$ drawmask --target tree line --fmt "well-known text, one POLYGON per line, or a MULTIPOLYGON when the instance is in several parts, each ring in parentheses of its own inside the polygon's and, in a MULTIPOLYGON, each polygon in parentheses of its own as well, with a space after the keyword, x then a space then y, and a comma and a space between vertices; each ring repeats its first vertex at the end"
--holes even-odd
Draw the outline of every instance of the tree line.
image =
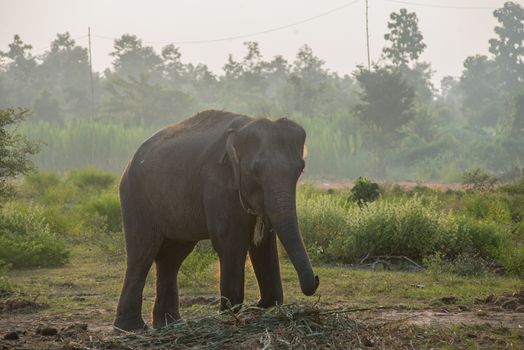
MULTIPOLYGON (((370 67, 358 66, 351 75, 341 75, 326 68, 323 60, 307 45, 301 46, 292 62, 279 55, 268 59, 264 57, 257 42, 245 42, 245 55, 240 58, 229 55, 220 73, 213 72, 204 64, 184 63, 180 48, 168 44, 158 52, 135 35, 125 34, 114 41, 111 67, 102 72, 93 72, 94 104, 91 99, 88 49, 77 44, 69 33, 57 34, 49 49, 40 55, 33 54, 33 48, 16 34, 6 50, 0 51, 0 108, 24 107, 32 110, 31 129, 62 130, 91 121, 101 125, 119 125, 121 129, 143 127, 147 130, 180 120, 202 109, 215 108, 261 116, 288 116, 303 124, 308 132, 310 156, 307 173, 311 176, 353 177, 363 175, 385 178, 408 177, 422 179, 455 180, 467 169, 480 166, 498 175, 508 176, 524 168, 524 43, 524 7, 514 2, 507 2, 493 13, 498 23, 489 42, 489 54, 466 57, 460 77, 443 77, 438 91, 432 83, 433 73, 431 63, 419 60, 427 46, 416 13, 403 9, 391 14, 387 24, 386 45, 380 58, 370 67)), ((51 144, 57 141, 50 130, 43 142, 51 144)), ((84 137, 82 142, 89 143, 90 137, 84 137)))

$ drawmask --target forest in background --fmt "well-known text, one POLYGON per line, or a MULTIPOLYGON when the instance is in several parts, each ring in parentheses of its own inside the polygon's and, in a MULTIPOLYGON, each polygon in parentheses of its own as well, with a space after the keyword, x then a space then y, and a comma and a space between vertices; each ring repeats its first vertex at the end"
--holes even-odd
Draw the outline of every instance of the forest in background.
POLYGON ((493 13, 498 23, 489 42, 489 54, 465 57, 461 77, 443 77, 438 90, 433 84, 431 63, 419 60, 426 47, 416 13, 403 9, 390 15, 383 56, 369 67, 358 66, 351 75, 342 76, 327 69, 324 61, 305 44, 291 63, 281 56, 266 59, 256 42, 245 42, 245 57, 228 56, 221 73, 213 73, 206 65, 184 62, 180 48, 169 44, 157 52, 134 35, 126 34, 115 40, 112 65, 104 71, 91 74, 88 49, 77 44, 68 32, 59 34, 43 54, 34 54, 32 46, 15 34, 12 44, 0 51, 0 109, 18 107, 31 109, 32 115, 19 129, 32 140, 41 141, 41 151, 33 157, 37 167, 44 170, 63 171, 90 165, 119 174, 137 146, 162 126, 176 122, 205 109, 223 109, 256 116, 288 117, 302 124, 307 129, 309 156, 305 176, 309 178, 354 178, 362 175, 374 178, 457 181, 465 171, 479 167, 508 180, 520 175, 524 166, 524 7, 514 2, 508 2, 493 13), (91 77, 93 81, 93 101, 91 97, 91 77))

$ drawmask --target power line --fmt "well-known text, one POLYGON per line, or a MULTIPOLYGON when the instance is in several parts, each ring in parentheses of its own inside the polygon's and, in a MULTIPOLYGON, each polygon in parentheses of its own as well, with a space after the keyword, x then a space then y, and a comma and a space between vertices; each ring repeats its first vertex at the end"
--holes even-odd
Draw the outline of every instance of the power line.
MULTIPOLYGON (((34 49, 33 53, 37 54, 41 52, 51 48, 52 46, 53 45, 49 45, 47 46, 34 49)), ((77 37, 71 39, 75 41, 81 39, 82 39, 88 36, 89 35, 84 35, 77 37)))
MULTIPOLYGON (((351 6, 363 0, 354 0, 352 1, 337 7, 316 15, 288 24, 276 27, 261 31, 251 33, 219 38, 213 39, 199 40, 177 41, 143 41, 143 43, 148 44, 179 44, 200 44, 211 43, 243 39, 269 33, 278 31, 300 25, 334 13, 351 6)), ((93 34, 90 36, 102 39, 112 40, 116 40, 116 38, 105 36, 93 34)))
POLYGON ((415 2, 400 0, 383 0, 385 1, 402 4, 422 7, 435 8, 449 9, 468 10, 494 10, 498 7, 493 7, 471 6, 459 6, 449 5, 435 4, 431 4, 415 2))

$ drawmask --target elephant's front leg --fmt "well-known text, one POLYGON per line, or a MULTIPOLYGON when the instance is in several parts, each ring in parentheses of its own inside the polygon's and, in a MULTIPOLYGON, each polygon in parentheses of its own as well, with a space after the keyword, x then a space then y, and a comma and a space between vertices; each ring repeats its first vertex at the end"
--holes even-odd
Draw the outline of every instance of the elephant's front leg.
POLYGON ((269 307, 282 304, 283 302, 283 294, 278 253, 275 233, 265 230, 263 240, 258 246, 252 245, 249 251, 249 253, 252 264, 259 286, 261 298, 258 304, 259 307, 269 307))
POLYGON ((237 192, 220 190, 220 186, 210 186, 209 190, 205 191, 204 202, 208 231, 214 248, 218 254, 220 265, 220 278, 221 310, 242 304, 244 300, 244 277, 245 263, 255 222, 255 217, 246 213, 240 205, 237 192))
POLYGON ((221 304, 221 311, 233 307, 237 307, 243 303, 244 299, 244 277, 245 264, 249 242, 243 239, 235 234, 213 244, 218 253, 220 262, 220 282, 221 304))

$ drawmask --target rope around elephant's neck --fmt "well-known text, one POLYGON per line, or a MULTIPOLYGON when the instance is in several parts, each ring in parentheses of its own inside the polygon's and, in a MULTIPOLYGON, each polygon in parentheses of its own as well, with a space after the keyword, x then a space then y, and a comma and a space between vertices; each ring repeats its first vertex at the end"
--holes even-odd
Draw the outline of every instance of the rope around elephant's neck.
POLYGON ((248 214, 256 216, 261 216, 254 210, 246 206, 243 200, 242 194, 241 193, 239 189, 238 191, 240 202, 242 207, 248 214))

